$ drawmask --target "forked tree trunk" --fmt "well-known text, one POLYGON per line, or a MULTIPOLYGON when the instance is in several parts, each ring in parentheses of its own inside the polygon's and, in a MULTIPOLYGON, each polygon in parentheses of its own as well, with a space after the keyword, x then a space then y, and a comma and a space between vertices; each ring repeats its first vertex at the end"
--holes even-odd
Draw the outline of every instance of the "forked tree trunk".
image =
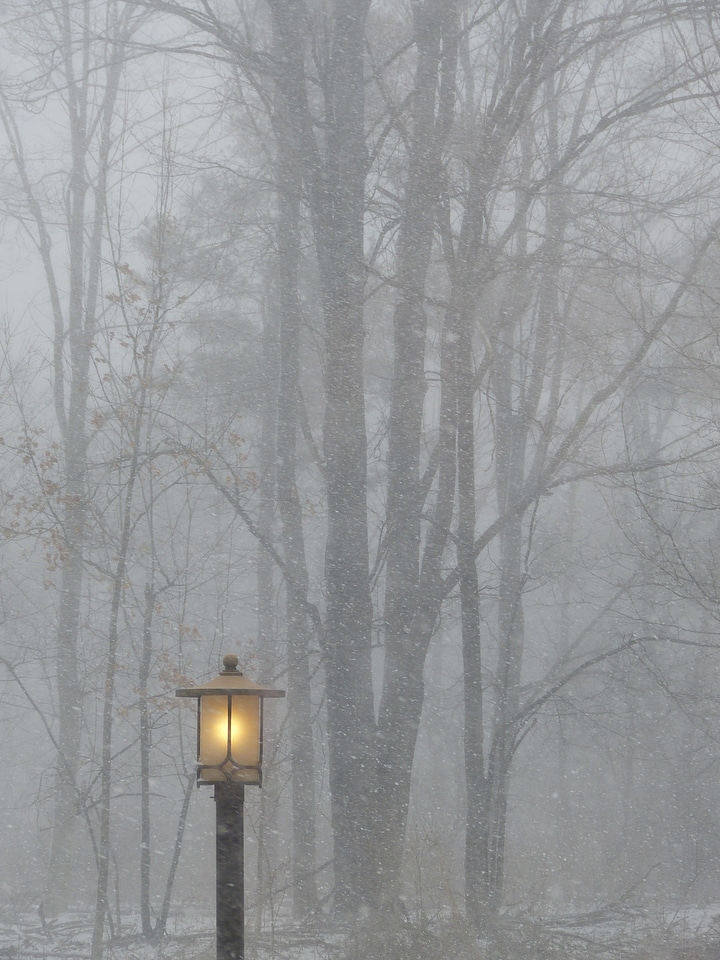
MULTIPOLYGON (((414 14, 415 38, 418 54, 412 103, 412 124, 398 248, 398 297, 394 314, 394 360, 388 450, 387 556, 384 621, 385 625, 384 674, 376 743, 377 759, 373 845, 378 861, 380 901, 384 909, 394 910, 401 892, 401 873, 414 753, 424 698, 423 668, 441 602, 437 574, 447 538, 454 494, 455 416, 453 389, 443 387, 443 431, 440 435, 440 487, 435 505, 434 533, 425 549, 423 587, 420 582, 423 515, 426 497, 420 475, 424 431, 423 416, 426 390, 425 361, 427 322, 424 305, 436 220, 441 200, 442 159, 453 117, 457 47, 457 2, 432 0, 414 14)), ((443 344, 443 365, 452 374, 454 350, 448 337, 443 344)))
POLYGON ((365 907, 374 907, 377 896, 376 853, 370 845, 369 818, 374 774, 373 751, 374 718, 371 667, 372 602, 370 597, 367 498, 367 449, 363 371, 364 315, 364 230, 366 159, 364 120, 365 76, 365 24, 370 0, 337 0, 329 24, 329 51, 322 84, 325 94, 325 142, 322 167, 315 172, 311 201, 321 282, 325 332, 325 386, 324 453, 328 515, 325 559, 326 619, 324 642, 332 826, 334 841, 335 907, 338 914, 354 917, 365 907))

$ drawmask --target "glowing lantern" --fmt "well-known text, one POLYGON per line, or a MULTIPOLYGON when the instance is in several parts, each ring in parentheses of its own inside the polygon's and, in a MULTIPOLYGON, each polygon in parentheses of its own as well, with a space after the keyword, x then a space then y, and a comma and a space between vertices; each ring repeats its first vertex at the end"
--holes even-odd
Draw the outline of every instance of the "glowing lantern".
POLYGON ((227 654, 223 659, 223 672, 214 679, 198 686, 176 690, 178 697, 194 697, 198 699, 198 783, 215 784, 262 785, 262 704, 265 697, 283 697, 286 692, 255 683, 237 671, 238 657, 227 654))

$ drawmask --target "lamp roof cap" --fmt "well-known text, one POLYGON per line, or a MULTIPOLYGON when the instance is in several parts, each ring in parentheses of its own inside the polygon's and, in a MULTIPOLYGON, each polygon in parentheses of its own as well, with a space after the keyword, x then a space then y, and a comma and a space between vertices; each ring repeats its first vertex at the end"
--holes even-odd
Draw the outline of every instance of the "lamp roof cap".
POLYGON ((200 697, 210 695, 245 695, 261 697, 284 697, 286 691, 257 683, 244 676, 237 668, 239 658, 233 654, 226 654, 223 658, 223 672, 211 680, 193 687, 176 689, 176 697, 200 697))

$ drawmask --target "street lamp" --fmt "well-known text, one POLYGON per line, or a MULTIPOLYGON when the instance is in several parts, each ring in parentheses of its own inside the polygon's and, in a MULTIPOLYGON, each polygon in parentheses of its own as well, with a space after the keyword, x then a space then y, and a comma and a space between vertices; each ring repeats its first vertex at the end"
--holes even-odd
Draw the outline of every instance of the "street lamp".
POLYGON ((214 679, 198 686, 176 690, 177 697, 193 697, 198 699, 197 739, 198 785, 213 785, 216 805, 216 874, 217 960, 244 960, 244 831, 243 816, 244 788, 246 784, 262 786, 262 736, 263 700, 267 697, 284 697, 285 691, 257 684, 244 676, 237 670, 238 659, 234 654, 223 657, 223 672, 214 679))

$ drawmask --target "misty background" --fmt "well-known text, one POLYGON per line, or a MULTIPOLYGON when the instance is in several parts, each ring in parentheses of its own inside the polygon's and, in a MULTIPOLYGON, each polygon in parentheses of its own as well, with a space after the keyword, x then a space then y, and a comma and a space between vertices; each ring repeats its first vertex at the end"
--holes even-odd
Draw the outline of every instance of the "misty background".
POLYGON ((246 791, 249 927, 369 918, 382 930, 404 917, 456 918, 482 936, 506 913, 583 914, 627 899, 648 909, 720 901, 719 589, 720 411, 720 12, 710 0, 356 0, 6 0, 1 9, 0 132, 1 431, 0 452, 1 913, 55 918, 76 910, 92 918, 92 958, 130 923, 148 939, 165 933, 173 918, 214 914, 212 793, 195 789, 195 714, 173 691, 217 674, 223 653, 236 653, 250 678, 287 689, 287 700, 267 706, 263 789, 246 791))

